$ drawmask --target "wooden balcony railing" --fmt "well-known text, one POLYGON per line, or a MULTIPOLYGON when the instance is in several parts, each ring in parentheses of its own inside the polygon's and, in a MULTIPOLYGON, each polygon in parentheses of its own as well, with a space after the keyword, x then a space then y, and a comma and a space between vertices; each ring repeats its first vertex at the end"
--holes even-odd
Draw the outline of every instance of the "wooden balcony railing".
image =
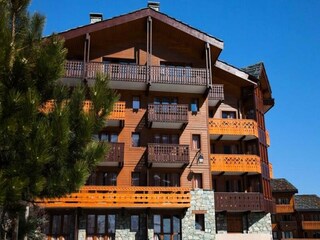
POLYGON ((295 221, 280 221, 279 225, 281 230, 283 231, 287 231, 296 230, 297 228, 297 222, 295 221))
POLYGON ((187 145, 171 144, 166 144, 150 143, 152 144, 148 144, 148 163, 180 163, 184 165, 189 163, 189 146, 187 145))
POLYGON ((64 76, 70 78, 80 78, 84 77, 84 62, 82 61, 66 61, 65 66, 65 71, 64 76))
POLYGON ((151 66, 150 71, 151 77, 150 75, 151 82, 156 83, 168 84, 173 84, 196 85, 203 85, 203 86, 207 85, 207 76, 209 76, 206 69, 198 68, 183 67, 163 66, 151 66))
POLYGON ((109 116, 108 115, 107 119, 114 120, 125 120, 125 113, 126 103, 123 101, 119 101, 114 104, 113 109, 109 116))
POLYGON ((266 137, 266 143, 269 147, 270 145, 270 138, 269 131, 266 131, 266 135, 265 133, 266 137))
POLYGON ((223 101, 224 99, 224 86, 221 84, 214 84, 213 83, 212 88, 209 93, 209 100, 218 100, 223 101))
POLYGON ((276 213, 292 213, 294 212, 294 208, 293 205, 287 204, 276 204, 276 213))
POLYGON ((261 161, 259 156, 253 155, 228 154, 212 154, 210 155, 211 165, 211 171, 216 172, 248 172, 261 173, 261 161))
POLYGON ((254 120, 244 119, 214 119, 210 118, 209 121, 209 128, 210 134, 217 135, 239 135, 243 136, 246 135, 250 135, 254 136, 258 138, 258 128, 257 124, 254 120))
POLYGON ((148 107, 148 121, 151 122, 170 122, 177 123, 175 122, 183 123, 187 123, 188 121, 188 105, 184 104, 149 104, 148 107))
POLYGON ((105 161, 103 162, 110 162, 123 163, 124 159, 124 143, 109 143, 110 147, 110 149, 108 153, 105 158, 105 161))
POLYGON ((320 230, 320 221, 302 221, 302 229, 305 230, 320 230))
POLYGON ((136 187, 90 186, 83 186, 78 193, 73 193, 65 197, 60 198, 37 200, 37 204, 42 207, 49 208, 74 208, 78 207, 89 208, 144 208, 148 207, 157 208, 186 208, 190 207, 190 199, 191 197, 189 188, 181 187, 136 187))
POLYGON ((146 82, 146 66, 142 65, 117 64, 105 63, 91 62, 86 64, 87 68, 86 74, 88 78, 95 78, 98 72, 103 73, 109 76, 111 81, 120 81, 141 82, 146 82))
POLYGON ((215 207, 216 211, 264 211, 266 207, 264 203, 263 195, 260 193, 254 193, 252 192, 248 193, 244 193, 236 192, 238 193, 230 192, 215 192, 215 207))
POLYGON ((169 84, 198 85, 203 86, 207 86, 207 81, 209 74, 205 68, 174 67, 170 66, 151 66, 148 71, 147 66, 143 65, 123 64, 118 64, 95 62, 90 62, 85 64, 81 61, 66 61, 65 68, 65 77, 70 78, 80 78, 85 77, 90 79, 95 78, 98 72, 100 72, 108 75, 112 81, 119 81, 142 82, 147 82, 147 74, 150 74, 150 81, 154 83, 169 84))
MULTIPOLYGON (((107 119, 114 120, 124 120, 125 118, 125 102, 121 101, 119 101, 114 104, 113 109, 109 116, 108 115, 107 119)), ((45 112, 43 113, 48 113, 54 110, 55 104, 54 100, 50 100, 45 103, 45 104, 41 106, 40 111, 45 112)), ((83 101, 83 111, 86 113, 88 113, 90 109, 92 109, 93 106, 91 101, 90 100, 87 100, 83 101)))

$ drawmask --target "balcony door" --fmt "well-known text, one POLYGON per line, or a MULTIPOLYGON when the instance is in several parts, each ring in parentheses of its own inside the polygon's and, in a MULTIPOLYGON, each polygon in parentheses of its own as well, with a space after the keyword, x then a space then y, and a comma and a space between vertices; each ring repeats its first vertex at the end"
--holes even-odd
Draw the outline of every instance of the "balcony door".
POLYGON ((154 231, 154 240, 180 240, 181 238, 181 220, 179 216, 161 215, 154 215, 153 217, 154 231))

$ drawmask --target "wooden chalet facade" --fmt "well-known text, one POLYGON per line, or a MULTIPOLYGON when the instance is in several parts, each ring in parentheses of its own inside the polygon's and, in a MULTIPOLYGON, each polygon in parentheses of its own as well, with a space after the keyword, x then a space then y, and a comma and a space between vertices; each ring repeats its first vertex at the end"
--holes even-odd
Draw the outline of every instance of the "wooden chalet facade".
POLYGON ((191 235, 197 239, 230 239, 238 234, 237 240, 256 236, 260 239, 271 239, 271 213, 274 209, 270 185, 270 167, 267 150, 270 140, 265 126, 264 115, 274 104, 268 79, 263 63, 240 69, 218 60, 223 47, 223 42, 151 8, 145 8, 138 11, 63 32, 58 34, 65 39, 65 46, 68 50, 64 77, 58 81, 70 87, 85 82, 89 85, 93 85, 97 72, 109 75, 111 88, 115 89, 121 96, 107 120, 105 128, 97 135, 100 140, 110 142, 111 151, 88 179, 87 184, 77 192, 63 198, 44 200, 38 204, 47 210, 50 219, 46 232, 48 239, 184 239, 191 235))
POLYGON ((307 239, 320 239, 320 198, 316 195, 295 195, 299 192, 292 184, 285 179, 281 178, 271 180, 272 191, 273 197, 276 203, 276 212, 272 216, 272 224, 273 238, 274 240, 287 239, 298 239, 302 238, 307 239))

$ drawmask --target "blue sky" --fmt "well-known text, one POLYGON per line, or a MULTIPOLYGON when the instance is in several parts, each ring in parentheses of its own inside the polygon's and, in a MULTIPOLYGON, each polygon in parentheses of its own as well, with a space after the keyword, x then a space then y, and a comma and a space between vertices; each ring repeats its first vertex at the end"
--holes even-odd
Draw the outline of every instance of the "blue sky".
MULTIPOLYGON (((298 188, 300 194, 316 194, 320 196, 320 97, 319 91, 320 87, 320 23, 320 0, 241 0, 200 0, 196 1, 186 0, 161 0, 160 11, 218 38, 224 41, 225 47, 219 59, 238 67, 242 67, 262 61, 265 65, 276 103, 275 107, 266 114, 266 124, 271 136, 271 146, 269 150, 269 159, 273 165, 275 178, 285 177, 298 188)), ((89 20, 89 12, 96 12, 103 13, 105 19, 124 14, 147 6, 147 0, 33 0, 29 9, 31 13, 36 11, 45 15, 47 19, 44 34, 46 35, 87 24, 89 20)))

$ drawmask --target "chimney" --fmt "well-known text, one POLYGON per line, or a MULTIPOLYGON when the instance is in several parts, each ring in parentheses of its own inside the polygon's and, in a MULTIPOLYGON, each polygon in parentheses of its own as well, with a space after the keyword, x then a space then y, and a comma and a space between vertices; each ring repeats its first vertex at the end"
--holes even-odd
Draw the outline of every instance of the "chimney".
POLYGON ((90 13, 90 24, 102 21, 103 19, 103 15, 100 13, 90 13))
POLYGON ((158 2, 148 1, 148 7, 156 11, 159 11, 160 9, 160 2, 158 2))

